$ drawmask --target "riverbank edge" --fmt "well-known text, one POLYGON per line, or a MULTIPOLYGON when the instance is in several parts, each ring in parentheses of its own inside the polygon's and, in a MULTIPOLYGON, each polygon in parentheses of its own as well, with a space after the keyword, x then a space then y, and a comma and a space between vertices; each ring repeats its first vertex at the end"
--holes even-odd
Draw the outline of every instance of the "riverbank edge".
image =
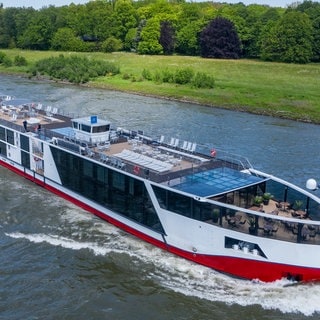
POLYGON ((14 71, 6 72, 0 69, 0 75, 4 75, 15 76, 41 82, 48 82, 91 88, 116 91, 125 93, 154 98, 185 103, 214 108, 246 113, 251 114, 271 117, 281 119, 285 119, 300 122, 313 124, 320 125, 320 122, 313 121, 309 119, 302 119, 289 114, 285 112, 279 111, 273 112, 269 110, 254 109, 254 107, 250 107, 235 105, 221 106, 213 104, 205 103, 201 103, 195 100, 186 98, 177 98, 171 97, 164 95, 150 94, 143 92, 132 90, 124 90, 113 85, 97 83, 93 81, 87 83, 79 84, 72 83, 68 81, 64 81, 56 79, 51 79, 48 77, 42 75, 40 76, 31 76, 29 74, 22 72, 12 72, 14 71))

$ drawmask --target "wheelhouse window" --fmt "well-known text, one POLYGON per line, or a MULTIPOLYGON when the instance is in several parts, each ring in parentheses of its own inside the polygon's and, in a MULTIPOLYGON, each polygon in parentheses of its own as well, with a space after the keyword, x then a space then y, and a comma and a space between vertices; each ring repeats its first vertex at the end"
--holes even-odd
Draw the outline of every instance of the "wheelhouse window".
POLYGON ((81 131, 87 132, 90 133, 91 131, 91 126, 85 125, 86 124, 81 124, 81 131))
POLYGON ((92 128, 92 132, 94 133, 98 133, 105 132, 109 131, 110 127, 110 125, 105 125, 101 126, 95 126, 92 128))

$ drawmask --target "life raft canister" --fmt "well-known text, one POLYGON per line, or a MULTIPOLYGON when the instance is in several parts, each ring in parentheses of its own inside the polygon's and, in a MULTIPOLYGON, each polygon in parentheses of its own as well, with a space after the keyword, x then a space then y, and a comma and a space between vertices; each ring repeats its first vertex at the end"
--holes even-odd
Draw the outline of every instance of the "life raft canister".
POLYGON ((215 149, 211 149, 210 154, 212 157, 216 157, 216 155, 217 153, 215 149))
POLYGON ((139 166, 134 166, 134 169, 133 170, 135 174, 139 174, 140 170, 139 166))

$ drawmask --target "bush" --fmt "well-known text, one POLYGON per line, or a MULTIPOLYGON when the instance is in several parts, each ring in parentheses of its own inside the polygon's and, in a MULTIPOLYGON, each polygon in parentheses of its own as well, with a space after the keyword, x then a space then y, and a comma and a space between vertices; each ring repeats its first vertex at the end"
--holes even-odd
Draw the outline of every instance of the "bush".
POLYGON ((19 56, 15 56, 14 59, 14 65, 17 66, 26 66, 28 64, 26 58, 18 55, 19 56))
POLYGON ((189 68, 179 69, 175 71, 171 71, 167 68, 162 70, 157 70, 152 74, 148 69, 143 69, 142 74, 142 78, 150 81, 154 81, 156 83, 171 83, 182 84, 182 85, 186 84, 190 84, 196 88, 214 88, 215 81, 213 77, 207 74, 202 72, 197 72, 195 75, 193 70, 189 68))
POLYGON ((121 40, 120 40, 112 36, 108 38, 102 43, 101 48, 103 52, 113 52, 121 50, 123 46, 121 40))
POLYGON ((142 73, 142 77, 147 80, 152 80, 152 75, 150 71, 146 69, 143 69, 142 73))
POLYGON ((2 62, 5 67, 11 67, 13 64, 12 60, 7 56, 4 57, 2 62))
POLYGON ((204 73, 200 72, 197 72, 193 79, 191 83, 193 87, 200 88, 214 88, 215 81, 213 77, 204 73))
POLYGON ((87 82, 91 79, 101 76, 118 74, 120 72, 119 68, 114 64, 110 62, 106 61, 91 59, 74 55, 69 57, 64 57, 62 54, 58 57, 53 57, 45 59, 39 60, 36 64, 34 68, 29 70, 34 74, 45 74, 55 79, 66 80, 75 83, 83 83, 87 82))
POLYGON ((0 64, 2 64, 5 58, 6 57, 7 57, 5 53, 0 51, 0 64))
POLYGON ((162 72, 162 78, 163 82, 170 83, 174 83, 175 81, 175 77, 174 73, 169 71, 168 69, 164 69, 162 72))
POLYGON ((162 75, 160 71, 156 71, 153 76, 153 81, 157 83, 161 83, 163 82, 162 79, 162 75))
POLYGON ((190 83, 194 75, 194 71, 192 69, 188 68, 183 68, 185 69, 180 69, 175 72, 174 77, 174 82, 178 84, 185 84, 190 83))
POLYGON ((131 75, 127 73, 125 73, 122 75, 122 79, 127 80, 129 80, 131 77, 131 75))

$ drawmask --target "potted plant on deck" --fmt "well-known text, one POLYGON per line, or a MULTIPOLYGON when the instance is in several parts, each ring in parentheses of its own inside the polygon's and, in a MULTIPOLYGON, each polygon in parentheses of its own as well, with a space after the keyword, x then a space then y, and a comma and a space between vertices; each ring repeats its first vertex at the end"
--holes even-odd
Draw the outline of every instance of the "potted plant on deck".
POLYGON ((252 234, 256 234, 256 227, 255 218, 253 217, 249 217, 248 221, 247 221, 249 225, 249 233, 252 234))
POLYGON ((261 205, 263 201, 263 197, 261 196, 255 196, 254 201, 254 205, 260 207, 260 205, 261 205))
POLYGON ((294 215, 299 217, 301 218, 305 218, 306 215, 306 211, 302 210, 302 209, 304 202, 301 200, 296 200, 294 203, 294 215))
POLYGON ((271 193, 267 192, 265 193, 264 193, 262 197, 263 197, 263 201, 264 205, 268 205, 271 198, 272 200, 273 196, 271 193))
POLYGON ((220 210, 218 208, 214 208, 212 212, 212 221, 215 223, 217 223, 219 219, 220 214, 220 210))
POLYGON ((294 204, 294 209, 297 211, 301 210, 303 205, 303 201, 301 200, 296 200, 294 204))

